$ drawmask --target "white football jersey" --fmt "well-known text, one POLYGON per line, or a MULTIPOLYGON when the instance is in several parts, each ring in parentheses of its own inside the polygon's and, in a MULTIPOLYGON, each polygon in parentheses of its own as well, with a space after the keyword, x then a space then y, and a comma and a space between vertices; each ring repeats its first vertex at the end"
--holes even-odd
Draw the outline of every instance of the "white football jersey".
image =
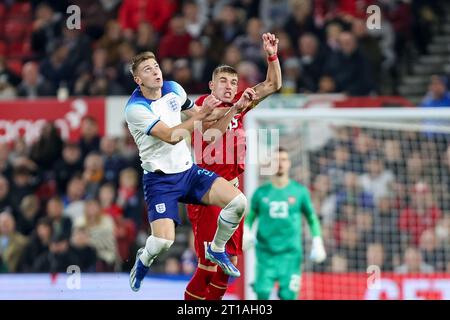
POLYGON ((183 172, 192 166, 192 156, 185 139, 174 145, 167 143, 151 135, 152 128, 160 121, 164 122, 167 126, 172 127, 179 125, 181 122, 181 111, 189 109, 193 107, 194 103, 189 100, 185 91, 179 84, 173 81, 164 81, 162 89, 162 97, 156 100, 151 100, 144 97, 139 87, 135 89, 127 103, 125 110, 125 117, 129 129, 139 150, 142 168, 150 172, 160 170, 167 174, 183 172))

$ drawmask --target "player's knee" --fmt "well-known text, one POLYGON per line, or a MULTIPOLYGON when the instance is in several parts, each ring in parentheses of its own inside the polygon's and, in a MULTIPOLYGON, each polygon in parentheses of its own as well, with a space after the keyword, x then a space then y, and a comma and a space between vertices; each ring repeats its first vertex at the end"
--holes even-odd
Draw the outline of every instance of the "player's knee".
POLYGON ((283 289, 279 291, 279 298, 282 300, 296 300, 297 298, 298 292, 295 292, 291 290, 290 290, 283 289))
POLYGON ((243 217, 245 213, 247 205, 247 199, 243 193, 241 193, 233 199, 226 207, 227 207, 227 209, 231 210, 237 214, 239 218, 243 217))

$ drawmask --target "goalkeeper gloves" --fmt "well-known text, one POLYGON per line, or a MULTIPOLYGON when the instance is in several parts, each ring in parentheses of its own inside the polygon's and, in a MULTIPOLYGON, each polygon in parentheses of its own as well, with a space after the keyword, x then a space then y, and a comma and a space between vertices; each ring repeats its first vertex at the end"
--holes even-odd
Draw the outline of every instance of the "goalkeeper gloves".
POLYGON ((254 247, 255 243, 255 237, 251 229, 245 224, 244 223, 243 240, 243 250, 246 251, 254 247))
POLYGON ((316 263, 320 263, 324 261, 326 258, 326 253, 323 242, 322 238, 319 236, 317 236, 312 239, 312 245, 310 257, 311 260, 316 263))

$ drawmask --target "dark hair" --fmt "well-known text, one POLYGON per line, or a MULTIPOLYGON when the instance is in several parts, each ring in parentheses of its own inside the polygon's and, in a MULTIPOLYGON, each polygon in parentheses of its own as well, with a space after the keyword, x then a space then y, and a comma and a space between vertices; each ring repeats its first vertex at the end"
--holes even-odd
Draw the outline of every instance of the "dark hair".
POLYGON ((279 148, 278 146, 277 152, 280 153, 284 152, 289 153, 287 149, 281 146, 279 148))
POLYGON ((236 70, 232 67, 228 65, 221 65, 217 67, 216 67, 213 72, 212 76, 213 80, 219 73, 226 73, 234 75, 236 75, 238 74, 236 70))
POLYGON ((130 71, 133 76, 134 76, 137 69, 140 64, 144 61, 150 59, 154 59, 156 60, 155 54, 154 53, 149 51, 145 51, 145 52, 140 53, 133 57, 131 61, 130 67, 130 71))

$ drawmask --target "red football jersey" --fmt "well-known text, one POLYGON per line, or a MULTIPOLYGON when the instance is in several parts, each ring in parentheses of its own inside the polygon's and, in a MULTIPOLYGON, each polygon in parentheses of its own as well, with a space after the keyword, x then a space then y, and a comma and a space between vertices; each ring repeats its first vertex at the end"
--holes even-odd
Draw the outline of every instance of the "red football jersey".
MULTIPOLYGON (((201 133, 197 132, 193 132, 191 141, 194 150, 195 160, 197 164, 201 167, 218 174, 227 180, 231 180, 237 177, 244 171, 246 147, 246 142, 243 122, 245 114, 250 108, 241 113, 235 115, 221 139, 209 144, 205 141, 194 141, 199 138, 203 139, 201 133)), ((229 107, 240 99, 243 91, 237 93, 232 103, 223 103, 218 107, 229 107)), ((195 105, 202 106, 204 99, 209 95, 203 95, 196 100, 195 105)))

